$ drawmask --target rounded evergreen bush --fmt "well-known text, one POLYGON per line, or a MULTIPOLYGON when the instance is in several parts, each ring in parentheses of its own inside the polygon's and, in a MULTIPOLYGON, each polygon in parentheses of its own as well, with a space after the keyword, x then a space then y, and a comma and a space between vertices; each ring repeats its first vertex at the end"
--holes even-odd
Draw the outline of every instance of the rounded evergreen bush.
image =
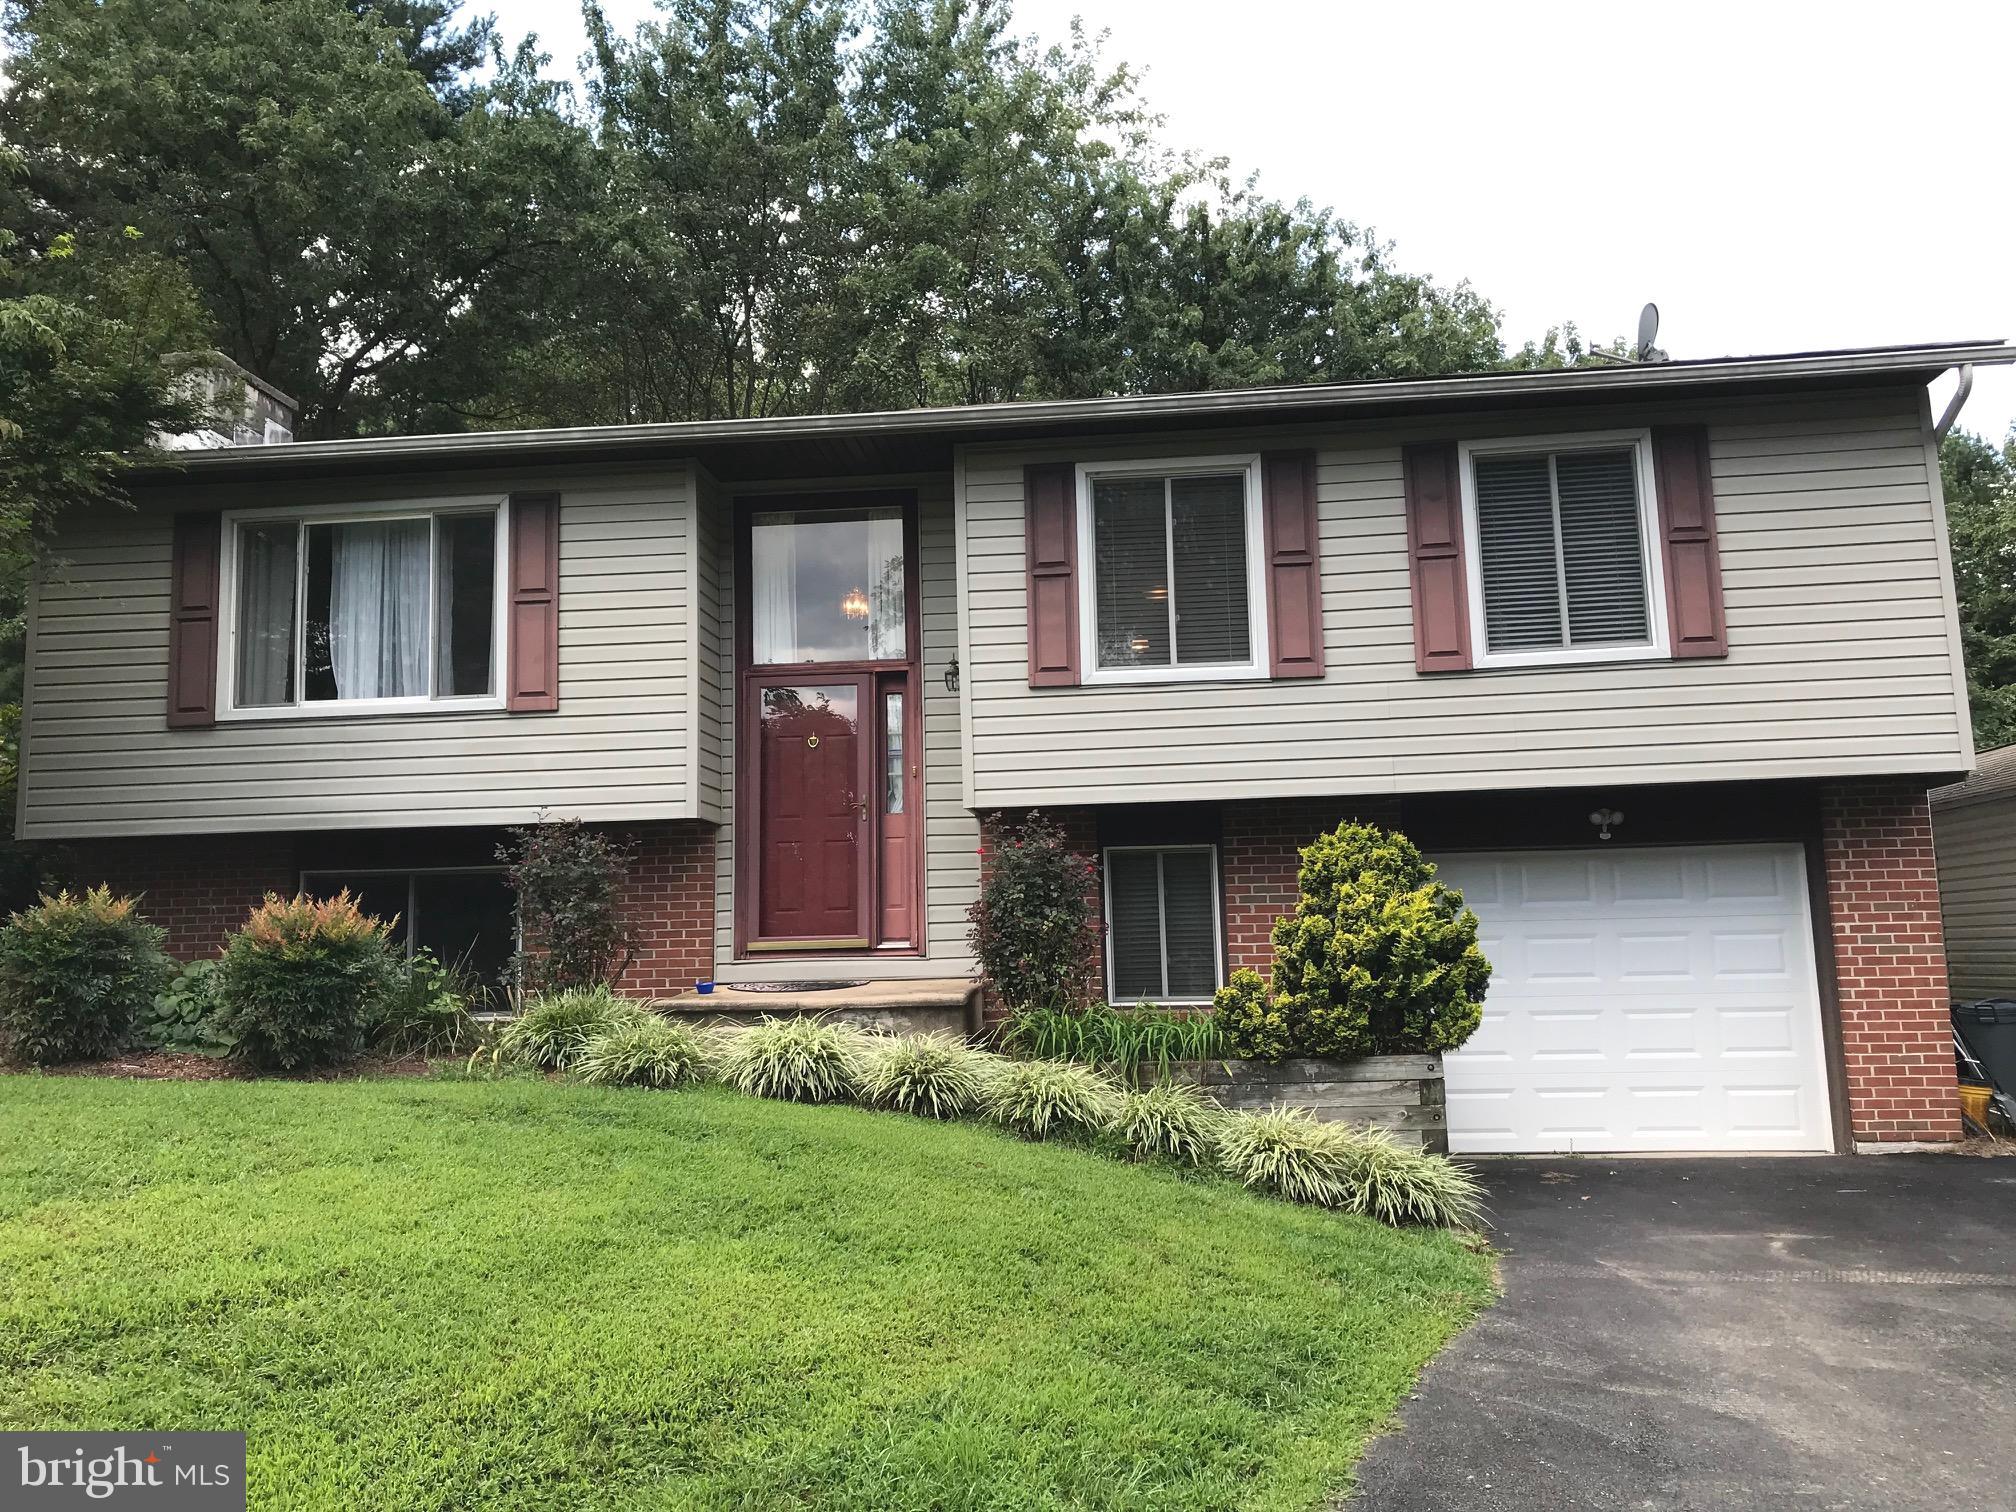
POLYGON ((232 1055, 262 1069, 288 1071, 316 1068, 355 1053, 393 978, 394 962, 386 924, 363 913, 346 891, 328 899, 266 897, 241 930, 228 939, 215 975, 219 1025, 232 1039, 232 1055))
POLYGON ((705 1061, 701 1041, 689 1028, 652 1014, 620 1020, 589 1041, 572 1059, 572 1074, 589 1085, 626 1086, 666 1089, 693 1084, 704 1075, 705 1061))
POLYGON ((948 1035, 934 1034, 894 1038, 868 1048, 860 1079, 863 1099, 879 1107, 941 1119, 963 1117, 978 1108, 995 1058, 948 1035))
POLYGON ((1477 1029, 1491 968, 1477 944, 1477 919, 1457 893, 1435 881, 1435 869, 1406 837, 1372 825, 1347 823, 1303 849, 1296 911, 1275 924, 1272 982, 1243 969, 1215 997, 1215 1016, 1237 1056, 1272 1060, 1291 1055, 1347 1058, 1443 1052, 1460 1047, 1477 1029))
POLYGON ((141 920, 135 898, 116 898, 102 885, 77 896, 62 891, 12 915, 0 933, 0 1048, 13 1058, 40 1065, 103 1056, 118 1050, 173 975, 175 965, 162 951, 164 931, 141 920))

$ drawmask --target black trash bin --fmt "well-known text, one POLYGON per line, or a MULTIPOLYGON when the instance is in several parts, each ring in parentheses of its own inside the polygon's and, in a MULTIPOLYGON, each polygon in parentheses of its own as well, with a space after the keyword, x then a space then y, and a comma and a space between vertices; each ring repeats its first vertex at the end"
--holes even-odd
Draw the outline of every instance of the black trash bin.
POLYGON ((1988 999, 1952 1005, 1952 1020, 1963 1042, 1983 1066, 1998 1090, 2016 1097, 2016 999, 1988 999))

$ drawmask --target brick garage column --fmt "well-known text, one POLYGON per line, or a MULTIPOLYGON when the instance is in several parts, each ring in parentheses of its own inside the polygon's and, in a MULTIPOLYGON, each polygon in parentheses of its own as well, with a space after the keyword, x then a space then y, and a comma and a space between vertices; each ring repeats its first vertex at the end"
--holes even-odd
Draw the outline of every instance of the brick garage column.
POLYGON ((1838 991, 1847 1096, 1853 1136, 1859 1143, 1946 1142, 1961 1136, 1950 1033, 1948 986, 1929 807, 1923 783, 1888 778, 1830 782, 1821 789, 1822 844, 1838 991))
POLYGON ((615 826, 634 840, 636 847, 627 902, 639 949, 618 987, 629 996, 669 997, 692 990, 695 982, 713 977, 715 941, 715 829, 701 820, 615 826))
POLYGON ((1266 976, 1272 969, 1272 930, 1276 920, 1293 911, 1298 901, 1299 851, 1318 836, 1348 818, 1394 827, 1399 823, 1400 808, 1398 799, 1342 800, 1310 800, 1295 799, 1227 803, 1222 814, 1221 851, 1228 972, 1249 967, 1266 976))
POLYGON ((117 894, 139 894, 141 916, 167 931, 166 950, 180 961, 213 956, 269 892, 291 896, 299 885, 292 837, 265 835, 179 835, 116 840, 78 840, 63 847, 59 868, 74 886, 108 885, 117 894))

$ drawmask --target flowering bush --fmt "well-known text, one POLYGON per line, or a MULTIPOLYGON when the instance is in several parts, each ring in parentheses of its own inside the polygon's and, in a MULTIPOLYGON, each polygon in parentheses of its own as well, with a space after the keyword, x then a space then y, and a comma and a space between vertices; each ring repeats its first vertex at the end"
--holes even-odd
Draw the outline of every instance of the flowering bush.
POLYGON ((983 878, 979 896, 968 910, 970 942, 988 984, 1011 1011, 1074 1007, 1097 992, 1099 933, 1096 907, 1097 869, 1092 859, 1071 849, 1057 824, 1033 811, 1018 823, 995 817, 983 829, 983 878))
POLYGON ((163 931, 141 920, 133 898, 115 898, 102 886, 77 896, 62 891, 14 914, 0 932, 0 1039, 9 1055, 38 1064, 106 1055, 117 1049, 173 973, 173 964, 162 952, 163 931))
POLYGON ((1239 1055, 1267 1060, 1296 1055, 1341 1057, 1447 1051, 1461 1046, 1477 1028, 1491 969, 1477 944, 1477 920, 1458 894, 1435 881, 1435 869, 1406 837, 1370 825, 1346 823, 1303 850, 1297 909, 1273 928, 1274 966, 1271 984, 1242 969, 1215 998, 1216 1017, 1239 1055))
POLYGON ((320 1065, 354 1052, 392 980, 394 965, 386 924, 363 913, 346 890, 329 899, 267 897, 225 947, 216 975, 219 1027, 233 1039, 232 1053, 264 1069, 294 1070, 320 1065))

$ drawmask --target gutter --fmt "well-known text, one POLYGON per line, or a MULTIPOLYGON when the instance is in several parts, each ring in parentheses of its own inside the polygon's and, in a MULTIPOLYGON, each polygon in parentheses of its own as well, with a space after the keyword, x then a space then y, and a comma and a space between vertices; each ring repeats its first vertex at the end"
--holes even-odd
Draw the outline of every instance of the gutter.
POLYGON ((641 449, 671 455, 708 445, 888 437, 1000 437, 1088 424, 1193 418, 1219 420, 1258 413, 1292 416, 1311 412, 1446 403, 1491 403, 1530 397, 1711 389, 1728 385, 1935 374, 1953 366, 2016 363, 2016 347, 1997 340, 1552 370, 1076 400, 1038 401, 861 413, 371 438, 212 450, 182 454, 179 466, 135 468, 131 481, 167 481, 216 474, 251 477, 270 471, 337 468, 355 470, 427 460, 478 464, 561 459, 583 453, 641 449))
POLYGON ((1959 367, 1957 389, 1935 427, 1935 440, 1942 443, 1968 399, 1973 385, 1973 363, 1964 363, 1959 367))

